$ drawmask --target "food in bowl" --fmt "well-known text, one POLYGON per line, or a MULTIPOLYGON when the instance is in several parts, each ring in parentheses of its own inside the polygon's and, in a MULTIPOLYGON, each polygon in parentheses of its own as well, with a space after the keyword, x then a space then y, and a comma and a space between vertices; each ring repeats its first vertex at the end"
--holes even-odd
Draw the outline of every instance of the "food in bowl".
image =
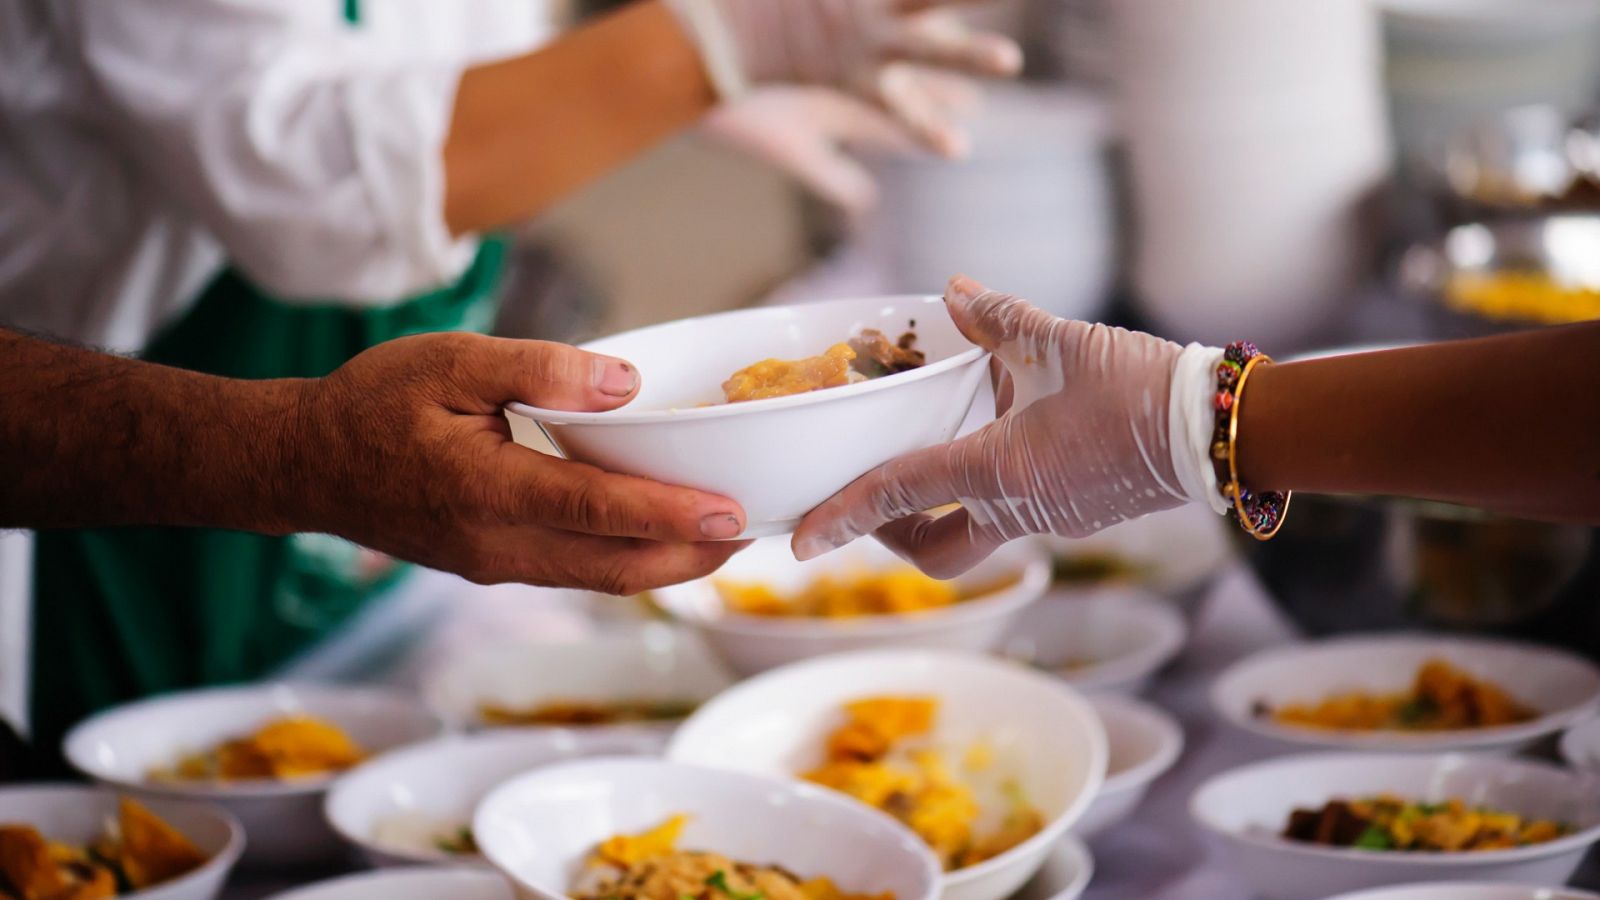
POLYGON ((845 721, 826 738, 823 764, 803 774, 804 779, 837 790, 891 815, 909 827, 931 847, 947 872, 960 869, 1000 855, 1037 834, 1044 826, 1043 814, 1028 802, 1016 780, 998 769, 992 747, 977 742, 956 755, 927 741, 938 715, 939 700, 923 696, 881 696, 858 699, 844 705, 845 721))
POLYGON ((9 900, 96 900, 153 887, 181 877, 205 865, 209 857, 187 837, 139 802, 124 797, 119 800, 117 816, 107 823, 105 834, 85 847, 53 840, 29 824, 0 823, 0 897, 9 900))
POLYGON ((584 866, 569 895, 575 900, 895 900, 892 892, 869 895, 843 893, 828 877, 803 878, 779 866, 736 861, 716 852, 677 849, 677 843, 688 816, 679 813, 646 832, 630 835, 615 835, 600 843, 584 866))
POLYGON ((1149 579, 1152 567, 1114 553, 1083 551, 1056 553, 1052 560, 1052 583, 1059 586, 1078 586, 1139 582, 1149 579))
POLYGON ((713 582, 725 608, 738 614, 771 617, 850 618, 862 616, 907 614, 939 609, 995 592, 1016 582, 1014 578, 1004 582, 965 588, 953 582, 934 579, 909 566, 895 566, 881 569, 861 568, 841 573, 823 573, 796 591, 784 591, 765 582, 718 578, 713 582))
POLYGON ((479 849, 470 824, 467 820, 434 817, 412 812, 392 814, 379 820, 373 826, 372 839, 383 846, 423 852, 435 851, 453 856, 469 857, 479 855, 479 849))
POLYGON ((697 701, 683 700, 622 699, 607 701, 557 699, 544 702, 535 706, 521 707, 488 701, 481 703, 477 709, 482 724, 492 726, 534 726, 575 727, 675 721, 688 717, 699 705, 697 701))
POLYGON ((152 769, 148 775, 151 781, 175 783, 269 780, 288 781, 326 775, 350 768, 364 760, 367 754, 352 738, 336 725, 321 718, 305 715, 292 715, 271 720, 249 735, 224 741, 213 748, 184 755, 171 765, 152 769))
POLYGON ((925 355, 915 348, 916 338, 914 331, 908 331, 892 344, 880 330, 868 328, 847 342, 835 344, 819 355, 796 360, 766 359, 736 371, 722 385, 725 401, 731 403, 787 396, 851 384, 921 367, 926 361, 925 355))
POLYGON ((1566 283, 1543 271, 1507 269, 1496 271, 1463 271, 1452 274, 1446 281, 1442 292, 1445 304, 1455 310, 1499 321, 1515 320, 1550 324, 1563 324, 1600 318, 1600 289, 1587 285, 1566 283))
POLYGON ((1386 694, 1355 691, 1334 695, 1317 702, 1286 704, 1275 709, 1262 703, 1256 713, 1280 724, 1304 728, 1361 731, 1447 731, 1512 725, 1537 719, 1538 712, 1514 698, 1509 692, 1490 681, 1476 678, 1441 658, 1431 658, 1420 666, 1409 691, 1386 694))
POLYGON ((1456 796, 1439 803, 1418 802, 1387 794, 1351 800, 1334 799, 1318 809, 1296 809, 1291 812, 1282 836, 1295 841, 1379 851, 1463 852, 1502 850, 1548 842, 1573 833, 1572 825, 1547 819, 1526 818, 1516 813, 1470 804, 1456 796))

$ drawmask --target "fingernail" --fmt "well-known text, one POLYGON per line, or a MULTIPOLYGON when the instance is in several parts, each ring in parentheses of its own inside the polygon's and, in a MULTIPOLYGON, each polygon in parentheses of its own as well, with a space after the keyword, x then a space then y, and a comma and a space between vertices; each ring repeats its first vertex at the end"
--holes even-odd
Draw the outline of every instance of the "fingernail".
POLYGON ((803 562, 818 557, 836 549, 836 545, 824 537, 813 535, 796 541, 792 549, 797 560, 803 562))
POLYGON ((594 386, 603 394, 614 397, 625 397, 630 395, 637 389, 639 382, 638 372, 632 365, 624 361, 605 357, 595 357, 593 364, 594 386))
POLYGON ((958 274, 951 278, 948 285, 948 291, 956 299, 967 301, 974 299, 981 292, 981 288, 976 282, 964 275, 958 274))
POLYGON ((717 540, 724 540, 736 537, 742 532, 743 528, 737 517, 730 514, 712 514, 703 518, 701 522, 701 532, 705 538, 717 540))

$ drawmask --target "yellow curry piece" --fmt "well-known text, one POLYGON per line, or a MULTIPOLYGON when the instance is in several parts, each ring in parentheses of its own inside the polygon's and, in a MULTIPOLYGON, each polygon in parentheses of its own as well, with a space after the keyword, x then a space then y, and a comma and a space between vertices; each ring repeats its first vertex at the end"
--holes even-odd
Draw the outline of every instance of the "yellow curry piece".
POLYGON ((1457 310, 1496 320, 1517 320, 1549 324, 1569 323, 1600 318, 1600 288, 1565 284, 1542 272, 1509 270, 1487 273, 1459 273, 1450 278, 1443 289, 1446 305, 1457 310))
POLYGON ((204 865, 208 858, 191 841, 143 805, 128 798, 120 798, 115 826, 87 848, 49 840, 29 824, 0 824, 0 898, 15 900, 95 900, 117 896, 119 881, 138 891, 179 878, 204 865))
MULTIPOLYGON (((896 817, 930 845, 947 871, 969 866, 1001 854, 1038 833, 1043 826, 1042 816, 1022 797, 1014 784, 1006 784, 1007 808, 997 826, 980 835, 978 825, 984 811, 971 784, 962 779, 940 751, 917 740, 931 733, 938 713, 938 700, 928 697, 871 697, 845 704, 846 721, 827 737, 824 763, 803 775, 807 780, 837 790, 896 817)), ((994 753, 984 745, 969 748, 963 756, 963 768, 969 776, 991 767, 994 753)))
POLYGON ((1551 820, 1527 818, 1515 813, 1470 805, 1460 798, 1451 798, 1439 803, 1421 803, 1386 794, 1360 799, 1331 801, 1318 810, 1293 810, 1283 835, 1291 840, 1372 850, 1455 852, 1500 850, 1547 842, 1571 833, 1571 826, 1551 820))
POLYGON ((678 850, 676 845, 688 817, 679 813, 652 829, 637 834, 612 836, 599 844, 569 895, 576 900, 895 900, 894 894, 860 895, 842 892, 828 877, 803 879, 780 867, 739 862, 713 852, 678 850))
POLYGON ((1359 691, 1336 695, 1314 703, 1291 704, 1269 711, 1272 719, 1281 724, 1318 729, 1365 731, 1438 731, 1493 727, 1529 721, 1538 714, 1493 683, 1475 678, 1442 659, 1427 660, 1420 668, 1409 691, 1391 694, 1376 694, 1359 691))
POLYGON ((934 579, 909 566, 873 572, 864 570, 840 576, 826 575, 819 577, 797 592, 783 592, 768 584, 720 579, 714 582, 727 610, 741 614, 776 617, 850 618, 859 616, 905 614, 947 607, 970 598, 952 583, 934 579))
POLYGON ((786 396, 844 385, 866 379, 853 371, 852 364, 858 354, 846 343, 839 343, 828 348, 822 355, 796 360, 765 359, 733 373, 722 385, 726 401, 732 403, 786 396))
POLYGON ((152 770, 150 778, 157 781, 228 781, 257 779, 288 780, 324 775, 350 768, 364 760, 367 754, 338 726, 316 717, 296 715, 270 721, 251 735, 227 741, 210 750, 183 757, 174 767, 152 770))

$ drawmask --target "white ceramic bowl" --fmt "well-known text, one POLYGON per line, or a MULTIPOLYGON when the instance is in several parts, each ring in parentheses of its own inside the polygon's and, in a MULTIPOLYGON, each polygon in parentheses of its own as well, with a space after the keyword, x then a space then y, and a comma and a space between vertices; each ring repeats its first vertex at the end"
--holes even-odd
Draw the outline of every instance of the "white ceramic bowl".
POLYGON ((322 818, 322 800, 332 777, 302 779, 289 782, 262 781, 180 784, 150 782, 147 774, 154 768, 170 765, 186 753, 200 751, 251 732, 273 718, 300 713, 323 717, 339 726, 367 751, 375 753, 438 735, 440 722, 415 699, 377 689, 305 684, 272 684, 197 690, 156 697, 113 708, 78 724, 64 740, 65 755, 73 766, 95 780, 140 797, 173 797, 210 800, 240 818, 249 839, 243 862, 260 866, 323 862, 342 854, 345 848, 322 818))
POLYGON ((708 644, 736 673, 747 675, 823 654, 880 647, 905 647, 981 651, 997 646, 1015 617, 1045 591, 1049 580, 1049 562, 1037 546, 1026 542, 1013 542, 955 581, 959 585, 977 590, 1011 576, 1019 579, 1010 586, 943 609, 923 613, 836 619, 760 617, 727 612, 715 586, 716 579, 767 583, 784 590, 796 590, 825 574, 903 567, 907 564, 873 540, 860 540, 817 559, 797 563, 785 539, 760 540, 728 561, 714 576, 652 592, 656 603, 679 621, 699 630, 708 644))
MULTIPOLYGON (((580 641, 514 644, 480 648, 450 658, 427 675, 422 690, 427 705, 449 725, 460 728, 489 728, 480 717, 480 704, 492 702, 515 708, 531 708, 558 700, 605 701, 633 700, 702 703, 732 683, 729 675, 694 633, 657 622, 624 633, 602 634, 580 641)), ((615 726, 587 726, 580 730, 595 732, 644 731, 665 735, 675 723, 641 723, 615 726)))
POLYGON ((1238 870, 1259 895, 1270 900, 1299 900, 1388 885, 1444 880, 1546 884, 1564 884, 1600 834, 1600 795, 1595 780, 1543 763, 1472 754, 1391 754, 1341 753, 1299 755, 1243 766, 1210 779, 1191 798, 1191 814, 1207 830, 1221 837, 1234 857, 1238 870), (1386 792, 1429 803, 1453 797, 1530 816, 1550 818, 1574 824, 1578 832, 1551 842, 1506 850, 1453 853, 1394 852, 1325 847, 1292 841, 1278 836, 1294 808, 1319 808, 1331 799, 1363 797, 1386 792))
POLYGON ((719 696, 684 723, 668 747, 668 757, 676 761, 790 778, 820 761, 825 736, 838 721, 843 703, 868 696, 891 694, 931 694, 941 701, 934 741, 957 749, 981 740, 993 748, 997 766, 1008 766, 1029 800, 1043 813, 1047 824, 1035 837, 987 861, 944 875, 943 900, 998 900, 1016 890, 1032 876, 1062 836, 1084 814, 1103 780, 1108 754, 1105 732, 1092 708, 1072 689, 1055 678, 1014 663, 973 654, 910 650, 884 650, 840 654, 799 663, 755 677, 719 696))
POLYGON ((1576 769, 1600 775, 1600 718, 1590 718, 1571 727, 1562 736, 1559 742, 1559 748, 1562 758, 1571 766, 1576 769))
POLYGON ((1087 691, 1135 693, 1143 690, 1158 671, 1178 654, 1186 642, 1188 630, 1184 618, 1172 602, 1134 588, 1110 587, 1074 592, 1053 591, 1020 613, 1001 645, 1003 654, 1059 676, 1075 687, 1087 691))
POLYGON ((1136 809, 1154 781, 1170 769, 1178 759, 1184 746, 1184 734, 1176 720, 1163 711, 1149 704, 1123 697, 1101 695, 1088 698, 1106 731, 1109 752, 1106 776, 1091 805, 1073 829, 1075 834, 1088 838, 1128 818, 1136 809))
POLYGON ((1069 835, 1055 845, 1037 872, 1010 900, 1074 900, 1082 895, 1092 880, 1094 869, 1093 859, 1087 847, 1076 837, 1069 835))
POLYGON ((1328 900, 1600 900, 1599 894, 1562 887, 1543 887, 1455 882, 1451 883, 1432 883, 1380 888, 1339 895, 1328 900))
POLYGON ((1563 650, 1496 639, 1424 635, 1373 635, 1331 639, 1264 650, 1233 665, 1212 685, 1212 704, 1229 722, 1254 733, 1299 745, 1404 752, 1434 752, 1446 750, 1512 751, 1528 745, 1592 714, 1600 703, 1600 671, 1589 661, 1563 650), (1292 702, 1317 702, 1331 695, 1352 691, 1395 692, 1408 689, 1422 663, 1439 657, 1477 677, 1490 680, 1539 712, 1539 717, 1523 724, 1442 732, 1353 732, 1283 726, 1254 714, 1257 704, 1264 702, 1273 707, 1292 702))
POLYGON ((964 417, 986 372, 987 355, 960 335, 939 297, 905 296, 821 302, 794 307, 762 307, 693 318, 631 331, 583 345, 585 349, 630 360, 642 374, 639 394, 625 409, 602 413, 571 413, 510 404, 508 412, 538 421, 562 455, 605 469, 713 492, 739 501, 748 516, 744 538, 789 533, 808 511, 869 470, 900 455, 951 439, 964 417), (814 356, 866 327, 879 328, 892 339, 912 327, 929 362, 919 369, 853 385, 782 398, 698 408, 722 400, 721 383, 734 372, 769 356, 790 359, 814 356))
MULTIPOLYGON (((203 866, 180 878, 135 893, 118 895, 129 900, 211 900, 219 895, 245 844, 244 832, 237 820, 226 812, 211 805, 186 801, 140 798, 155 813, 183 834, 210 858, 203 866)), ((106 822, 116 816, 117 796, 113 791, 75 785, 38 785, 0 788, 0 823, 33 825, 46 839, 78 845, 89 845, 104 833, 106 822)))
POLYGON ((367 762, 338 778, 328 793, 324 807, 326 819, 340 836, 360 849, 369 862, 377 867, 425 863, 480 864, 479 858, 455 856, 433 847, 430 835, 445 827, 469 827, 477 805, 492 789, 515 776, 544 765, 588 756, 655 755, 660 747, 655 736, 639 733, 590 733, 552 729, 502 730, 469 735, 452 735, 395 750, 367 762))
POLYGON ((512 886, 499 874, 489 870, 442 867, 410 867, 406 868, 357 874, 331 879, 276 895, 269 900, 438 900, 443 897, 452 900, 513 900, 515 895, 512 886))
POLYGON ((780 865, 805 877, 828 876, 849 893, 893 892, 897 900, 933 900, 939 889, 938 861, 914 834, 887 816, 820 788, 791 781, 654 760, 603 759, 560 764, 520 776, 496 789, 480 804, 473 825, 482 853, 532 897, 564 900, 576 873, 598 843, 615 834, 644 831, 681 812, 690 816, 678 846, 722 853, 736 861, 780 865))
POLYGON ((1126 561, 1138 570, 1132 580, 1105 585, 1081 584, 1056 584, 1055 590, 1076 591, 1098 587, 1125 586, 1146 589, 1178 603, 1187 616, 1196 613, 1210 586, 1235 557, 1227 522, 1200 504, 1190 504, 1123 522, 1089 536, 1075 539, 1049 536, 1038 538, 1054 557, 1067 558, 1078 556, 1112 556, 1126 561))

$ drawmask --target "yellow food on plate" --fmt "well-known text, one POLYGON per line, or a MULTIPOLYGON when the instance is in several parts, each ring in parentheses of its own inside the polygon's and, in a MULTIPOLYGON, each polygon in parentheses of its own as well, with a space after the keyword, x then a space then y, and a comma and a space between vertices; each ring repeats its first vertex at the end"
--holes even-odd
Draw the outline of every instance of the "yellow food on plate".
POLYGON ((679 813, 644 833, 611 836, 597 846, 569 893, 573 900, 894 900, 893 893, 867 895, 845 893, 826 876, 805 879, 778 866, 736 861, 715 852, 677 849, 677 844, 688 817, 679 813))
POLYGON ((1335 695, 1316 702, 1289 704, 1275 709, 1262 705, 1257 712, 1280 724, 1317 729, 1361 731, 1442 731, 1493 727, 1527 722, 1537 717, 1537 711, 1525 705, 1491 682, 1475 678, 1441 658, 1427 660, 1420 668, 1409 691, 1384 695, 1360 691, 1335 695))
POLYGON ((1351 800, 1333 800, 1316 810, 1296 809, 1291 813, 1282 836, 1297 841, 1370 850, 1454 852, 1501 850, 1547 842, 1571 833, 1572 826, 1547 819, 1527 818, 1515 813, 1469 804, 1461 798, 1451 798, 1439 803, 1421 803, 1386 794, 1351 800))
POLYGON ((29 824, 0 824, 0 897, 9 900, 93 900, 118 896, 120 884, 135 892, 175 880, 204 865, 208 858, 190 840, 143 805, 129 798, 120 798, 117 817, 102 836, 86 847, 52 841, 29 824))
POLYGON ((174 766, 152 770, 151 780, 169 782, 261 780, 291 780, 324 775, 345 770, 363 761, 368 754, 337 726, 317 717, 298 715, 272 720, 248 736, 226 741, 216 747, 183 757, 174 766))
POLYGON ((997 769, 995 749, 981 742, 963 750, 959 766, 951 764, 946 752, 928 741, 936 723, 939 701, 929 696, 867 697, 844 705, 845 721, 826 738, 823 764, 803 775, 807 780, 837 790, 894 816, 918 834, 932 848, 947 872, 972 865, 1006 852, 1039 832, 1044 825, 1042 814, 1027 801, 1016 782, 997 769))
POLYGON ((1550 324, 1570 323, 1600 318, 1600 288, 1562 283, 1544 272, 1507 270, 1487 273, 1460 273, 1451 277, 1445 285, 1444 296, 1447 305, 1457 310, 1496 320, 1516 320, 1550 324))
POLYGON ((554 700, 531 707, 517 707, 486 701, 479 706, 479 716, 485 724, 499 726, 591 726, 680 720, 692 713, 698 705, 695 701, 679 700, 637 700, 621 699, 612 701, 554 700))
POLYGON ((999 589, 1005 585, 997 584, 975 592, 962 591, 955 583, 934 579, 909 566, 875 571, 864 569, 841 575, 822 575, 797 591, 783 591, 767 583, 717 579, 714 584, 725 606, 729 611, 746 615, 777 617, 850 618, 863 616, 907 614, 941 609, 999 589))
POLYGON ((822 355, 795 360, 766 359, 733 373, 722 385, 727 403, 734 403, 800 394, 866 380, 865 376, 855 372, 851 365, 857 354, 848 344, 840 343, 828 348, 822 355))

